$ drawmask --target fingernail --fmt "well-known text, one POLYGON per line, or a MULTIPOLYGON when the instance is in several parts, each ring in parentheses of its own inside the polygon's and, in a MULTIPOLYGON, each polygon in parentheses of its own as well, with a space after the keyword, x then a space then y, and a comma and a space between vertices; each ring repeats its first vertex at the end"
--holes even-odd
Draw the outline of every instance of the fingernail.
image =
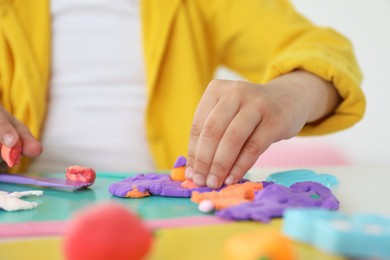
POLYGON ((226 178, 225 183, 226 185, 230 185, 234 183, 234 177, 230 175, 226 178))
POLYGON ((187 167, 185 171, 185 177, 188 179, 192 179, 194 174, 194 172, 193 168, 189 167, 187 167))
POLYGON ((207 180, 207 186, 211 188, 219 188, 219 181, 217 177, 213 175, 212 175, 208 177, 207 180))
POLYGON ((15 139, 13 135, 9 133, 8 133, 4 135, 3 138, 3 144, 9 147, 11 146, 14 140, 15 139))
POLYGON ((193 175, 193 181, 196 185, 201 186, 205 186, 205 177, 202 175, 195 173, 193 175))

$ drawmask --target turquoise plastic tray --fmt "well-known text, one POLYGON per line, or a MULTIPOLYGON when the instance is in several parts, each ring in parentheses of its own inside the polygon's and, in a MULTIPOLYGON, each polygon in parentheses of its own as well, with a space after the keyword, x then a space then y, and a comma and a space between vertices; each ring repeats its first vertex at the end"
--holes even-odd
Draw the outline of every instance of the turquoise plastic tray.
MULTIPOLYGON (((69 219, 75 211, 92 204, 105 201, 113 201, 122 204, 136 212, 145 220, 154 220, 204 215, 204 213, 198 211, 196 204, 191 202, 189 198, 173 198, 153 196, 139 199, 121 198, 111 195, 108 190, 110 184, 121 180, 127 177, 136 175, 135 174, 109 173, 97 173, 96 181, 91 188, 72 191, 60 190, 31 186, 0 183, 0 190, 11 192, 15 191, 36 190, 43 190, 43 195, 39 197, 34 196, 22 198, 26 200, 38 202, 39 206, 32 210, 9 212, 0 209, 0 223, 8 223, 38 221, 59 221, 69 219)), ((36 176, 66 178, 62 172, 61 174, 36 174, 36 176)))

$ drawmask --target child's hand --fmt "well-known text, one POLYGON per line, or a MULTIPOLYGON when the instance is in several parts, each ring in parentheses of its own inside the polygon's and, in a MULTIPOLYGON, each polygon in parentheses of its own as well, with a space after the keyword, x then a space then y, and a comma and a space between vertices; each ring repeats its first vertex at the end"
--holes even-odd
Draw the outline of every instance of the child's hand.
MULTIPOLYGON (((27 127, 15 118, 9 113, 0 105, 0 149, 3 145, 9 148, 12 148, 16 146, 20 140, 22 144, 22 154, 29 157, 35 157, 39 155, 42 151, 42 147, 40 143, 34 138, 27 127)), ((2 158, 7 160, 9 158, 2 158)))
POLYGON ((238 81, 215 80, 210 83, 199 104, 193 120, 190 138, 186 177, 193 180, 198 186, 206 185, 211 188, 219 188, 223 183, 227 185, 238 182, 253 165, 261 154, 274 142, 293 137, 298 134, 305 124, 319 119, 333 111, 339 102, 339 98, 335 88, 329 83, 307 72, 301 71, 296 71, 278 78, 265 85, 261 85, 238 81))

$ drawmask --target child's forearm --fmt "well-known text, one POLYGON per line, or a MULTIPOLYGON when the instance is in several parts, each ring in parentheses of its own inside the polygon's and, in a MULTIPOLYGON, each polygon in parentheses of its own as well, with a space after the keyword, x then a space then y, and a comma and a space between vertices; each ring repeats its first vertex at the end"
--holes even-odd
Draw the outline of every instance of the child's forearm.
POLYGON ((271 81, 267 85, 271 86, 275 84, 280 86, 281 85, 295 89, 297 94, 304 96, 304 100, 306 101, 307 108, 310 113, 308 114, 307 123, 311 123, 319 120, 333 113, 340 103, 342 99, 333 84, 309 72, 301 70, 297 70, 290 73, 286 74, 271 81))

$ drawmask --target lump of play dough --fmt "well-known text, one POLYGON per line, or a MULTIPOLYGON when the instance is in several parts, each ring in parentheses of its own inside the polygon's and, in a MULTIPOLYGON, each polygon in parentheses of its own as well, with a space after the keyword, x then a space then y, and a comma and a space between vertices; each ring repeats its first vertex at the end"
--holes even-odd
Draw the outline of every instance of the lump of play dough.
POLYGON ((87 183, 91 183, 91 185, 93 184, 96 178, 96 172, 91 168, 79 166, 71 166, 66 169, 66 177, 68 180, 77 181, 81 181, 87 183))
POLYGON ((133 259, 136 260, 145 259, 152 245, 152 236, 150 232, 136 215, 123 206, 111 203, 105 203, 96 205, 79 212, 70 222, 65 234, 64 245, 64 252, 67 260, 100 260, 104 259, 123 260, 133 259))
MULTIPOLYGON (((109 192, 114 195, 120 197, 126 197, 133 198, 132 194, 133 194, 135 190, 137 195, 144 194, 147 196, 152 195, 156 196, 177 197, 191 197, 192 191, 203 192, 209 192, 214 190, 205 186, 206 187, 186 188, 181 186, 182 182, 178 181, 171 180, 170 175, 164 174, 146 173, 148 174, 139 174, 133 177, 130 177, 118 182, 111 184, 109 188, 109 192)), ((248 181, 247 179, 243 179, 238 183, 243 183, 248 181)), ((219 191, 225 188, 227 186, 223 186, 215 191, 219 191)), ((138 198, 142 196, 136 196, 138 198)))
POLYGON ((199 186, 197 186, 192 180, 188 180, 188 179, 184 181, 181 184, 182 187, 188 189, 192 189, 199 188, 199 186))
POLYGON ((313 182, 300 182, 290 186, 290 188, 277 184, 271 184, 267 186, 262 190, 256 193, 255 198, 252 202, 245 203, 218 211, 216 214, 220 217, 235 220, 254 220, 264 222, 268 222, 275 217, 281 217, 286 208, 299 207, 316 207, 334 210, 338 209, 340 203, 328 188, 319 183, 313 182))
POLYGON ((33 195, 38 196, 42 195, 44 193, 41 191, 36 190, 34 191, 29 191, 15 192, 9 193, 4 191, 0 191, 0 209, 7 210, 5 211, 10 211, 27 210, 32 209, 38 206, 38 203, 35 202, 31 202, 20 199, 22 197, 33 195))
POLYGON ((184 181, 186 179, 185 176, 185 170, 186 170, 185 166, 181 166, 183 167, 173 168, 172 169, 170 175, 171 179, 177 181, 184 181))
POLYGON ((249 182, 235 184, 227 186, 223 189, 218 192, 216 191, 206 192, 200 193, 195 191, 192 193, 191 200, 196 203, 200 203, 205 200, 210 200, 213 204, 215 209, 219 210, 225 208, 238 205, 242 203, 252 201, 255 196, 255 192, 262 189, 263 187, 262 183, 255 182, 251 182, 247 181, 249 182))
POLYGON ((182 156, 179 156, 174 164, 173 168, 177 168, 179 167, 186 166, 187 161, 186 157, 182 156))
POLYGON ((199 203, 198 207, 198 210, 202 212, 207 213, 214 211, 215 207, 213 201, 209 200, 205 199, 207 200, 203 200, 199 203))
POLYGON ((172 197, 191 197, 192 191, 201 191, 199 192, 211 191, 212 189, 205 187, 200 187, 193 189, 187 189, 182 187, 180 181, 175 181, 171 180, 170 175, 164 174, 158 174, 150 173, 148 174, 139 174, 134 177, 130 177, 123 180, 119 182, 114 183, 110 185, 109 190, 113 195, 120 197, 131 197, 133 190, 137 190, 137 193, 140 194, 154 195, 172 197))
POLYGON ((293 248, 292 242, 278 231, 270 228, 262 228, 258 230, 234 235, 227 239, 224 249, 225 260, 259 259, 258 260, 264 259, 275 260, 293 260, 298 258, 293 248))
POLYGON ((4 145, 1 146, 1 156, 6 163, 7 163, 8 167, 12 167, 20 163, 22 151, 22 144, 20 140, 19 140, 15 146, 11 148, 8 147, 4 145))
POLYGON ((187 159, 183 156, 179 156, 174 165, 171 171, 170 176, 172 180, 178 181, 182 181, 186 180, 185 175, 186 165, 187 159))

